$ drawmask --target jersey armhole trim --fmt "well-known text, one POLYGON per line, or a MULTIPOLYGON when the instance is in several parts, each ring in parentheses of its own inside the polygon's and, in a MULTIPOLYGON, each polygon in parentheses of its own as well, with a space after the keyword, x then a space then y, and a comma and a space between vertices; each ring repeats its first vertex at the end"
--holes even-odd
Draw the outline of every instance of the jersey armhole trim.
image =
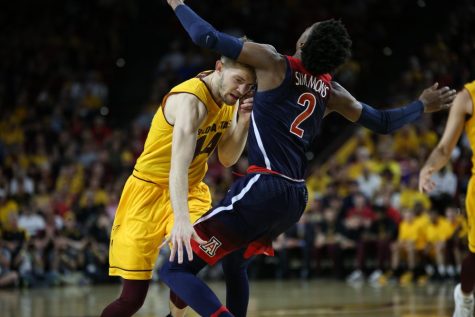
POLYGON ((470 120, 473 117, 474 113, 475 101, 473 97, 471 92, 465 87, 464 88, 464 89, 469 95, 471 102, 471 114, 466 114, 466 122, 470 120))
POLYGON ((165 112, 165 108, 166 102, 169 96, 177 94, 189 94, 196 97, 205 107, 206 112, 206 116, 208 115, 209 111, 207 107, 205 102, 198 96, 190 92, 186 92, 176 91, 174 92, 168 93, 164 98, 161 107, 163 116, 168 125, 169 125, 172 127, 174 127, 174 125, 169 122, 166 117, 165 112))

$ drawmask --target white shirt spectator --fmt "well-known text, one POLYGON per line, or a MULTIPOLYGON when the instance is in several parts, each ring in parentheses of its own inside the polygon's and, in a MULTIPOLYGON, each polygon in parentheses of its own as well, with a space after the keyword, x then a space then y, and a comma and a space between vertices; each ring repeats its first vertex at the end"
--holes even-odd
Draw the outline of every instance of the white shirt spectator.
POLYGON ((359 186, 360 191, 364 194, 366 198, 371 199, 373 198, 374 194, 379 188, 381 185, 381 178, 378 174, 372 173, 366 170, 364 170, 362 176, 358 177, 357 182, 359 186))
POLYGON ((26 213, 19 216, 18 225, 21 228, 25 229, 27 232, 29 236, 34 236, 40 231, 44 230, 46 226, 46 224, 44 218, 38 214, 32 213, 26 213))
POLYGON ((438 172, 433 174, 432 178, 436 185, 435 189, 431 193, 430 191, 430 196, 437 196, 443 194, 447 194, 451 196, 455 195, 457 187, 457 178, 453 172, 449 169, 446 168, 438 172))
POLYGON ((23 191, 26 193, 30 194, 34 194, 34 182, 31 178, 27 176, 22 176, 24 177, 16 177, 11 180, 10 185, 10 194, 13 195, 17 194, 19 191, 20 186, 23 187, 23 191))

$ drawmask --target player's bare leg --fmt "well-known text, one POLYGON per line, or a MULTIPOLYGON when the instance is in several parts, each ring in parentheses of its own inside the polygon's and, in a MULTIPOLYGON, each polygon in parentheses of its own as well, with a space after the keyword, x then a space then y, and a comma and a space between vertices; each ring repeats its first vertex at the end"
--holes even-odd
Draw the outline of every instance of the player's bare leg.
POLYGON ((169 304, 170 314, 166 317, 184 317, 186 313, 188 307, 186 303, 177 296, 174 292, 170 290, 169 300, 169 304))
POLYGON ((187 309, 187 307, 183 308, 179 308, 171 301, 169 301, 169 306, 171 314, 172 317, 184 317, 186 313, 187 309))
POLYGON ((461 278, 461 283, 456 286, 454 290, 455 311, 454 312, 453 317, 472 317, 474 313, 474 301, 473 292, 475 281, 475 253, 470 251, 463 261, 462 265, 461 278))

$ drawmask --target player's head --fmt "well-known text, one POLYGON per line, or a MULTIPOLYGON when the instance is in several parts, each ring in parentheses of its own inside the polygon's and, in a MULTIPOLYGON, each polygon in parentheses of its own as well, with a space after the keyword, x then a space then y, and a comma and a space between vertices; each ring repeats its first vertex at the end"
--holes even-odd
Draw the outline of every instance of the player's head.
POLYGON ((226 57, 221 57, 221 59, 216 62, 216 73, 218 77, 217 81, 219 96, 225 103, 231 105, 236 103, 238 99, 249 93, 255 86, 256 82, 256 77, 254 69, 247 65, 235 61, 226 57))
POLYGON ((313 74, 318 74, 331 73, 335 71, 337 67, 344 63, 351 54, 351 40, 345 27, 341 21, 332 19, 315 23, 304 31, 297 42, 297 51, 301 50, 301 59, 305 68, 313 74))

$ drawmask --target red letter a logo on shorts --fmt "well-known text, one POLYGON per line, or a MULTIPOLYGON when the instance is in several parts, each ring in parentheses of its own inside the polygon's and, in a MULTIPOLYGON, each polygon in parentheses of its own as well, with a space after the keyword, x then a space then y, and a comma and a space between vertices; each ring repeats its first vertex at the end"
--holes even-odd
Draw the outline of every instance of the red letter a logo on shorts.
POLYGON ((213 257, 215 256, 217 250, 222 244, 218 239, 213 236, 209 240, 206 244, 200 245, 200 249, 202 249, 208 256, 213 257))

